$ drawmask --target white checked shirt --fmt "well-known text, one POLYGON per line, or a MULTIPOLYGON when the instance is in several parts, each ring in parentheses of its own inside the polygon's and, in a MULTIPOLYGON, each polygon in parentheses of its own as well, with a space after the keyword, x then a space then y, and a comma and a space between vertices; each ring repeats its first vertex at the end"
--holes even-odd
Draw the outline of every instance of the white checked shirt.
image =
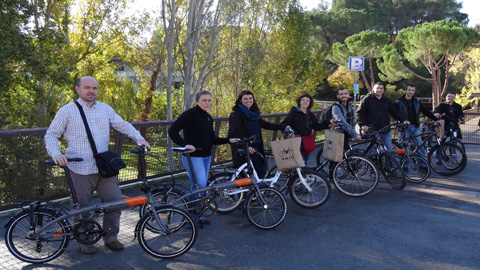
MULTIPOLYGON (((83 158, 84 162, 72 162, 68 163, 68 167, 77 174, 83 175, 94 174, 98 173, 90 143, 89 142, 84 124, 79 110, 75 103, 70 103, 60 108, 46 133, 45 138, 47 153, 52 157, 62 154, 59 147, 59 138, 64 134, 68 147, 65 155, 70 158, 75 157, 83 158)), ((124 120, 108 105, 97 100, 91 108, 84 100, 78 99, 79 104, 82 106, 98 152, 100 153, 108 150, 110 135, 110 127, 121 133, 125 134, 136 141, 144 139, 140 134, 131 124, 124 120)))

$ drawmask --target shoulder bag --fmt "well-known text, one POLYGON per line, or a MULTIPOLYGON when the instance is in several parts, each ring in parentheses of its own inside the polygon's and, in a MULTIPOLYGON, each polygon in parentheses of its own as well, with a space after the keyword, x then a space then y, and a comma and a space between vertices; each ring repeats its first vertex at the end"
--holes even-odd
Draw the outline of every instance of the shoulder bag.
POLYGON ((90 129, 83 109, 80 104, 76 101, 75 103, 79 110, 83 120, 88 138, 89 142, 91 146, 98 170, 101 177, 106 178, 118 175, 120 169, 126 168, 126 166, 122 159, 117 153, 113 151, 109 151, 98 153, 93 138, 92 134, 90 129))

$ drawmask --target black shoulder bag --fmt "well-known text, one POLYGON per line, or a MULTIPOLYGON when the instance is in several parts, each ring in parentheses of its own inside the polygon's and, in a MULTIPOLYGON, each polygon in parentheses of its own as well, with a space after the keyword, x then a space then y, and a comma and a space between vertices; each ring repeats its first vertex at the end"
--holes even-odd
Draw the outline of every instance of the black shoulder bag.
POLYGON ((118 175, 120 169, 126 168, 126 166, 122 159, 117 153, 113 151, 109 151, 98 153, 94 140, 85 115, 83 109, 80 104, 76 101, 75 103, 79 109, 81 115, 84 123, 89 142, 91 146, 92 150, 100 176, 106 178, 118 175))

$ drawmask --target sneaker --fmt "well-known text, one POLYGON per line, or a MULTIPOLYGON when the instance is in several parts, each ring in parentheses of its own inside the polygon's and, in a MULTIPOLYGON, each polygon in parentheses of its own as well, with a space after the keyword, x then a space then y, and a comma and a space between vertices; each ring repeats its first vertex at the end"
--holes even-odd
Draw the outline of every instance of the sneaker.
POLYGON ((211 221, 207 219, 203 218, 201 218, 200 220, 199 218, 199 223, 202 224, 211 224, 211 221))
POLYGON ((93 245, 82 245, 80 248, 80 252, 84 254, 93 254, 97 252, 97 248, 93 245))
POLYGON ((336 190, 337 189, 335 185, 333 184, 335 183, 330 183, 330 187, 332 190, 336 190))
POLYGON ((124 249, 124 245, 117 240, 114 241, 110 243, 106 243, 105 246, 112 250, 119 251, 124 249))

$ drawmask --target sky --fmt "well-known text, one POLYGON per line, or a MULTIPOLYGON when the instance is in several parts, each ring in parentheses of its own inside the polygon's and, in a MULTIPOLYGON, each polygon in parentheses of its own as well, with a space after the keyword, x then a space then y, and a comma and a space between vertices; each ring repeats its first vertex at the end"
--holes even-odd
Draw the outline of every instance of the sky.
MULTIPOLYGON (((463 3, 463 7, 461 11, 461 12, 466 13, 468 14, 469 20, 469 26, 473 28, 476 24, 480 24, 480 0, 457 0, 457 2, 461 2, 463 3)), ((320 0, 300 0, 301 5, 305 8, 306 6, 306 10, 310 10, 316 7, 317 7, 318 3, 320 3, 320 0)), ((331 0, 325 0, 325 2, 327 2, 331 3, 331 0)))

